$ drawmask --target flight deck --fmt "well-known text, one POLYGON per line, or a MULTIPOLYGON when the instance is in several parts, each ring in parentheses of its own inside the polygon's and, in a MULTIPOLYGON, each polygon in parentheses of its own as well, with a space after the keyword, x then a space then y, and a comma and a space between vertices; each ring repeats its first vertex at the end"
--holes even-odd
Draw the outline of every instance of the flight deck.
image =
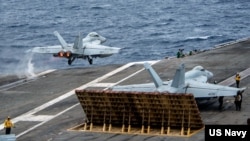
MULTIPOLYGON (((189 137, 180 135, 176 136, 163 136, 153 135, 104 133, 88 132, 73 130, 69 129, 83 124, 86 119, 86 115, 75 92, 85 90, 106 90, 115 85, 119 85, 136 84, 152 82, 150 75, 145 70, 143 66, 143 62, 132 62, 127 64, 108 65, 97 67, 82 67, 69 69, 55 70, 49 70, 38 75, 35 78, 25 79, 9 82, 7 77, 1 79, 2 83, 0 88, 1 110, 0 118, 2 123, 7 116, 11 116, 16 127, 12 129, 12 133, 16 135, 17 140, 51 140, 62 141, 70 140, 74 141, 83 140, 150 140, 189 141, 204 141, 204 130, 202 129, 189 137)), ((230 86, 235 87, 234 76, 239 71, 243 77, 240 83, 240 87, 248 87, 243 95, 242 111, 235 111, 234 97, 225 97, 222 111, 218 110, 219 104, 217 100, 198 106, 201 118, 203 124, 247 124, 247 119, 250 118, 250 103, 249 88, 250 84, 249 69, 250 39, 243 39, 237 41, 219 45, 210 50, 202 51, 196 54, 186 56, 182 58, 168 57, 158 60, 150 60, 144 62, 149 62, 163 80, 168 80, 173 78, 176 68, 183 62, 186 67, 186 71, 199 64, 214 74, 214 77, 209 82, 215 82, 230 86)), ((0 135, 4 134, 3 126, 1 123, 0 128, 0 135)))

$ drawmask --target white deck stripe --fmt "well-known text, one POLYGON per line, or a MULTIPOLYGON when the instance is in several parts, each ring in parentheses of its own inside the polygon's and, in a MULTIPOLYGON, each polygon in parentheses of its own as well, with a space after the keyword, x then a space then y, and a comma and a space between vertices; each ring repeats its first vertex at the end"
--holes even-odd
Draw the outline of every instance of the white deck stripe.
POLYGON ((90 86, 88 87, 110 87, 114 85, 114 83, 95 83, 97 84, 93 84, 90 86))
POLYGON ((41 121, 39 122, 49 120, 53 118, 55 116, 49 115, 25 115, 27 116, 23 116, 18 119, 20 121, 41 121))
POLYGON ((45 71, 38 74, 34 76, 23 79, 15 82, 0 86, 0 91, 5 91, 12 88, 19 86, 32 81, 36 79, 38 77, 52 72, 56 70, 55 69, 51 69, 46 71, 45 71))
MULTIPOLYGON (((218 84, 226 86, 230 86, 234 84, 235 84, 235 78, 234 80, 235 76, 232 76, 223 81, 218 84)), ((238 73, 241 75, 241 80, 249 76, 250 74, 250 68, 246 69, 243 71, 238 73)))

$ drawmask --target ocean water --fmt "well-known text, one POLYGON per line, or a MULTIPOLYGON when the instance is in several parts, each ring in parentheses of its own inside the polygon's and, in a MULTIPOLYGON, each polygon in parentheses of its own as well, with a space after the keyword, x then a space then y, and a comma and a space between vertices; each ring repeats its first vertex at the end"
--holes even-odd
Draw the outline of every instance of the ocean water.
POLYGON ((165 58, 167 56, 175 56, 179 48, 184 50, 185 53, 195 49, 200 50, 210 49, 216 45, 243 38, 248 38, 250 35, 250 0, 211 0, 207 1, 199 0, 155 0, 151 1, 145 0, 73 0, 0 0, 0 75, 25 75, 27 74, 32 75, 37 72, 43 71, 49 69, 62 69, 72 67, 92 67, 110 64, 121 64, 135 61, 156 60, 165 58), (77 59, 72 66, 68 66, 67 59, 55 58, 51 55, 43 54, 28 54, 25 51, 33 47, 41 46, 58 45, 59 42, 53 33, 56 29, 68 43, 73 43, 76 35, 81 31, 85 36, 90 32, 94 31, 107 38, 105 45, 123 48, 120 53, 107 58, 98 58, 94 59, 93 65, 89 65, 87 60, 77 59))

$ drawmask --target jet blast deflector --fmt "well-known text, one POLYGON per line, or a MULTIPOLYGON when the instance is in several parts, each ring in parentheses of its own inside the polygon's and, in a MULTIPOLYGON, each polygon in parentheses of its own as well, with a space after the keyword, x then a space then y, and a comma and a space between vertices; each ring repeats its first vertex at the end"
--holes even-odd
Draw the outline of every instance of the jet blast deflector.
POLYGON ((84 111, 86 115, 86 122, 76 128, 79 130, 95 132, 114 133, 140 134, 161 135, 174 135, 189 136, 196 132, 204 127, 196 102, 192 94, 175 94, 155 92, 140 92, 122 91, 100 90, 76 90, 75 92, 84 111))

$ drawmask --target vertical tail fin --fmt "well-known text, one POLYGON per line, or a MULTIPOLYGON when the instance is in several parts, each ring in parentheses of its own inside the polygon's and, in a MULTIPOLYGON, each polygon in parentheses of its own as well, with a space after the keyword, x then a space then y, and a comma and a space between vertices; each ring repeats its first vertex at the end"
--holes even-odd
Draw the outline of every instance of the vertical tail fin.
POLYGON ((182 63, 178 69, 177 69, 171 85, 171 87, 173 87, 177 88, 185 84, 185 65, 183 64, 182 63))
POLYGON ((146 68, 152 77, 154 82, 154 83, 156 87, 157 88, 158 88, 163 85, 163 82, 159 76, 151 66, 150 64, 146 63, 144 63, 145 70, 146 68))
POLYGON ((54 31, 54 34, 58 39, 63 49, 65 49, 68 45, 61 35, 58 33, 60 32, 54 31))
POLYGON ((83 38, 81 33, 79 31, 79 35, 77 36, 76 37, 73 47, 74 48, 81 48, 83 44, 82 40, 83 38))

